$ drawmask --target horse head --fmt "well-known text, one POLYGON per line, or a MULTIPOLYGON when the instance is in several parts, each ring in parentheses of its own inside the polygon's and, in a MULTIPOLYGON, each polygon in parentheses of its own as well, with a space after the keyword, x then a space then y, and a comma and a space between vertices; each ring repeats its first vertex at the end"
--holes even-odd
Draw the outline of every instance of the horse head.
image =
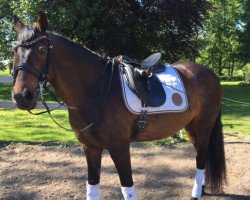
POLYGON ((14 55, 13 68, 14 88, 13 86, 12 96, 18 107, 19 108, 25 110, 31 110, 35 108, 37 103, 37 99, 39 95, 39 86, 42 82, 47 81, 49 62, 48 64, 49 51, 51 47, 46 31, 47 29, 47 18, 44 12, 40 11, 38 15, 38 20, 36 25, 28 26, 23 24, 17 16, 14 16, 14 27, 17 33, 17 40, 16 44, 13 48, 14 55))

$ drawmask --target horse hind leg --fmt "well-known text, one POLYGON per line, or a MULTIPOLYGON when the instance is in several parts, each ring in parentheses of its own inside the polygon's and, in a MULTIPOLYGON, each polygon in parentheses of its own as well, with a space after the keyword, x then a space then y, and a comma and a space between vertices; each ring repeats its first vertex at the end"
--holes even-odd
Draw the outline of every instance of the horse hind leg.
POLYGON ((189 132, 191 131, 187 131, 188 136, 192 138, 191 141, 195 147, 197 152, 196 161, 196 170, 194 183, 192 191, 192 196, 191 200, 198 200, 202 195, 204 190, 205 182, 205 175, 204 177, 205 171, 206 162, 207 152, 207 148, 208 144, 205 143, 203 147, 199 141, 199 143, 195 142, 198 141, 192 137, 194 132, 195 131, 189 132))
POLYGON ((101 160, 103 148, 92 147, 91 145, 91 147, 84 145, 83 146, 84 152, 86 157, 88 169, 88 180, 86 184, 86 199, 89 200, 100 200, 100 183, 99 185, 100 180, 100 176, 101 160))
POLYGON ((224 180, 226 180, 226 170, 224 149, 224 145, 222 132, 221 115, 220 111, 216 117, 212 118, 213 117, 208 117, 194 121, 187 127, 188 132, 187 132, 189 136, 197 151, 196 163, 196 167, 197 167, 194 186, 192 192, 192 199, 196 199, 200 198, 202 194, 202 190, 207 183, 209 183, 211 187, 212 192, 221 190, 224 180), (204 177, 205 171, 206 173, 206 177, 204 177))
POLYGON ((196 170, 194 183, 192 191, 192 196, 191 200, 197 200, 203 195, 205 186, 206 185, 205 176, 205 172, 206 164, 208 160, 208 150, 210 134, 212 127, 203 125, 205 124, 199 123, 201 125, 197 126, 193 126, 192 128, 188 129, 187 134, 189 137, 197 152, 196 161, 196 170))

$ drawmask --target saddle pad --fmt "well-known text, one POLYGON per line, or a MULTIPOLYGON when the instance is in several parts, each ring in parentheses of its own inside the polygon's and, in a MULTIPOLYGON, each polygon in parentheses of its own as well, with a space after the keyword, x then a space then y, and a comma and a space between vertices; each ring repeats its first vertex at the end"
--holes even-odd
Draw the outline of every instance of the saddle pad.
POLYGON ((142 108, 142 104, 140 99, 139 99, 137 95, 132 92, 127 83, 126 78, 123 72, 122 68, 120 68, 120 75, 121 85, 123 93, 123 98, 126 106, 128 110, 129 111, 134 114, 140 114, 141 110, 147 110, 149 114, 153 114, 169 112, 181 112, 185 111, 188 105, 187 98, 184 86, 182 81, 178 73, 172 66, 168 65, 166 65, 166 69, 164 72, 156 74, 162 84, 166 94, 166 100, 164 104, 162 106, 158 107, 148 107, 142 108))

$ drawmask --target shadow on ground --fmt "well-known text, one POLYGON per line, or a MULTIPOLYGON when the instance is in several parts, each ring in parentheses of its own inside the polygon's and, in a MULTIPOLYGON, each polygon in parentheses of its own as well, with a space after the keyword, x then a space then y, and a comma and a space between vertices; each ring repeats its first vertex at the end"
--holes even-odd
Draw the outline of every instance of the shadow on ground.
MULTIPOLYGON (((62 147, 55 144, 47 143, 36 145, 19 145, 15 144, 1 145, 0 152, 0 189, 1 199, 8 200, 27 199, 31 200, 50 199, 84 199, 86 191, 85 183, 87 179, 87 167, 85 158, 82 149, 80 145, 71 145, 62 147)), ((132 165, 135 185, 138 192, 139 199, 154 199, 185 200, 190 198, 195 170, 195 158, 196 154, 191 144, 186 144, 178 146, 174 148, 166 147, 156 147, 139 144, 140 145, 133 144, 131 148, 132 165)), ((249 170, 242 170, 248 168, 248 160, 250 157, 247 150, 249 146, 248 142, 233 141, 229 141, 225 144, 228 167, 229 184, 225 188, 225 193, 204 196, 201 200, 215 200, 219 199, 232 200, 243 200, 250 199, 250 193, 249 189, 250 177, 249 170)), ((102 199, 122 199, 118 175, 113 163, 107 151, 103 153, 101 177, 101 187, 102 199)))

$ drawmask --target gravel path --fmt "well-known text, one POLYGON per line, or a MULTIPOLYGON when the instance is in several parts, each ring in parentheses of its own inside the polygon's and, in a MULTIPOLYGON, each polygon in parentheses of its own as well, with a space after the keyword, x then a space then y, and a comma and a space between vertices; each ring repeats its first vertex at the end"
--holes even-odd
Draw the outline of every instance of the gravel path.
MULTIPOLYGON (((11 101, 4 101, 0 100, 0 108, 4 108, 9 109, 16 108, 16 105, 11 101)), ((64 110, 67 109, 63 106, 56 108, 61 104, 55 103, 50 102, 52 103, 47 103, 50 109, 52 109, 57 108, 57 110, 64 110)), ((39 109, 45 109, 45 108, 41 102, 38 102, 36 108, 39 109)))
POLYGON ((13 81, 13 80, 12 76, 5 76, 1 75, 0 78, 0 83, 12 83, 13 81))
MULTIPOLYGON (((80 145, 67 147, 43 145, 15 145, 0 146, 0 200, 42 200, 46 199, 55 200, 64 200, 68 199, 72 200, 85 199, 87 172, 86 162, 80 145)), ((139 199, 148 200, 185 200, 190 199, 190 194, 192 189, 195 166, 195 152, 190 143, 173 147, 158 147, 146 146, 142 144, 133 144, 131 148, 132 166, 134 174, 134 180, 138 193, 139 199)), ((228 184, 224 188, 224 193, 216 194, 202 197, 202 200, 250 200, 250 151, 249 147, 250 141, 250 137, 242 140, 226 135, 226 141, 225 145, 226 153, 228 177, 228 184)), ((108 153, 104 152, 102 161, 101 184, 101 195, 103 200, 115 200, 122 199, 118 175, 108 153)))

